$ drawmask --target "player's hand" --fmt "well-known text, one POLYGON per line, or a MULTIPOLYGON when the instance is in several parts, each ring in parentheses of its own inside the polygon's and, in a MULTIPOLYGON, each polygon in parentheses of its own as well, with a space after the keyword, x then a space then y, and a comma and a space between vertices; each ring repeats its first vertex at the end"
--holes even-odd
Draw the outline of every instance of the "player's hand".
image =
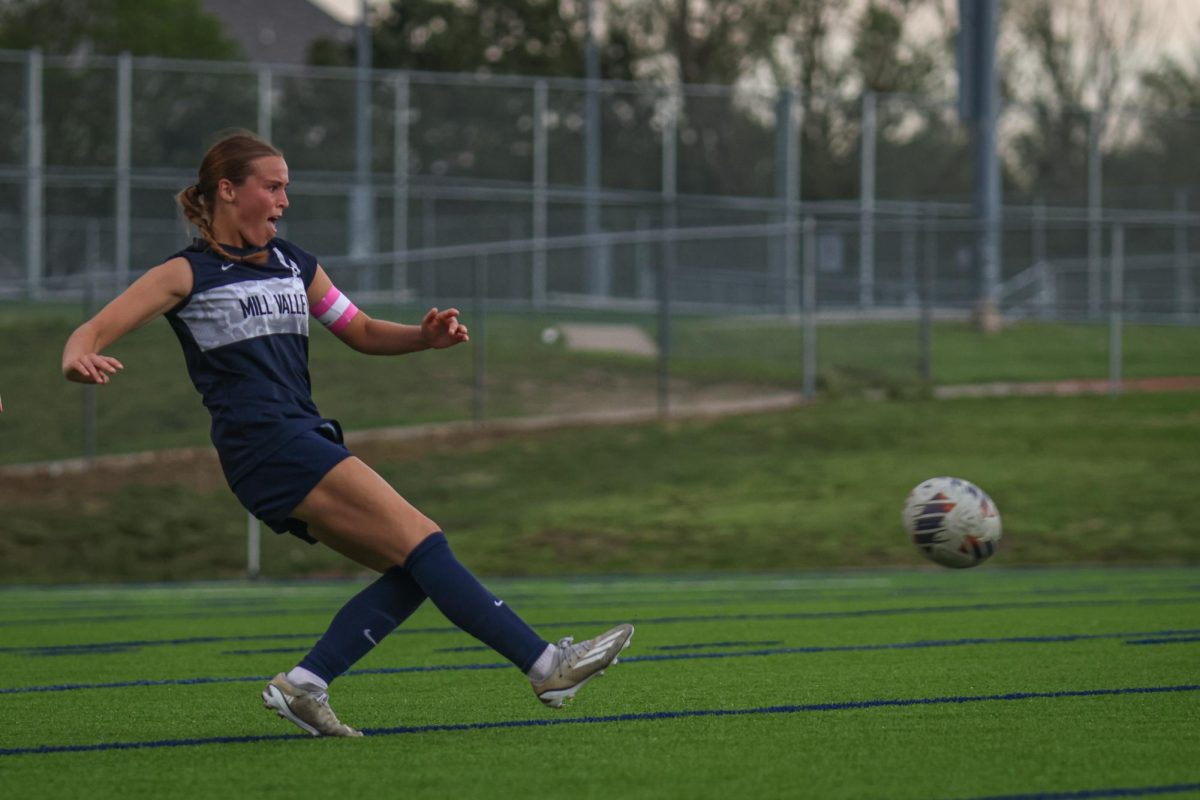
POLYGON ((123 368, 123 364, 115 358, 95 353, 90 353, 79 357, 64 366, 64 375, 69 380, 86 384, 105 384, 109 382, 110 375, 114 375, 123 368))
POLYGON ((422 335, 426 343, 430 348, 439 349, 446 348, 469 340, 468 328, 458 321, 459 310, 452 308, 440 311, 435 307, 429 310, 422 320, 421 327, 422 335))

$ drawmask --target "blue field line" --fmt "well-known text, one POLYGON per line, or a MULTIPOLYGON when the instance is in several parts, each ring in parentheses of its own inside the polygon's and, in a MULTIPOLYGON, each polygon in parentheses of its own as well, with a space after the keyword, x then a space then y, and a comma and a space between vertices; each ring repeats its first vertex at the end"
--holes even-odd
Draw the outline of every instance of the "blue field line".
MULTIPOLYGON (((1045 636, 980 637, 939 640, 920 640, 900 643, 789 647, 704 653, 683 653, 625 656, 621 657, 621 663, 681 660, 709 659, 798 654, 809 654, 833 652, 860 652, 1006 644, 1037 644, 1119 639, 1127 639, 1131 634, 1121 633, 1105 634, 1068 634, 1045 636)), ((1171 636, 1176 631, 1162 631, 1152 635, 1171 636)), ((1187 630, 1182 633, 1191 634, 1195 630, 1187 630)))
MULTIPOLYGON (((1200 684, 1041 692, 1014 692, 1005 694, 896 699, 882 699, 794 705, 781 705, 743 709, 699 709, 566 718, 547 718, 362 729, 367 737, 576 725, 585 725, 663 721, 704 717, 737 717, 862 710, 880 708, 967 704, 981 702, 1001 702, 1177 693, 1200 691, 1200 684)), ((157 740, 138 742, 112 742, 70 745, 43 745, 35 747, 0 748, 0 757, 211 745, 216 744, 235 744, 305 738, 299 734, 157 740)))
POLYGON ((270 654, 288 653, 307 652, 310 648, 308 645, 300 646, 272 648, 232 650, 221 651, 220 655, 247 655, 270 654))
POLYGON ((491 651, 492 648, 485 645, 468 645, 470 646, 434 648, 432 652, 439 653, 462 652, 484 652, 491 651))
POLYGON ((333 613, 344 600, 334 599, 327 605, 316 608, 282 608, 267 606, 241 611, 222 610, 215 613, 207 610, 191 612, 174 612, 162 614, 134 614, 102 615, 78 617, 53 617, 25 620, 12 620, 0 621, 0 627, 15 627, 26 626, 43 627, 51 625, 88 624, 115 622, 136 622, 153 621, 211 619, 218 620, 251 617, 310 616, 321 616, 333 613))
MULTIPOLYGON (((1184 604, 1200 603, 1199 595, 1194 597, 1166 598, 1137 598, 1124 600, 1074 601, 1044 601, 942 605, 833 611, 724 614, 680 615, 645 618, 633 616, 629 621, 638 624, 669 624, 734 621, 738 622, 836 619, 935 613, 985 612, 1044 608, 1184 604)), ((133 642, 107 642, 83 644, 0 647, 0 653, 14 653, 31 654, 35 651, 59 651, 63 654, 79 654, 91 649, 110 649, 115 646, 126 645, 144 647, 166 645, 243 641, 302 635, 298 634, 277 634, 273 635, 229 637, 192 637, 184 639, 144 640, 133 642)), ((569 628, 613 625, 614 619, 598 620, 530 621, 536 628, 569 628)), ((390 635, 459 633, 455 626, 419 628, 400 627, 390 635)), ((321 633, 303 635, 315 637, 321 633)))
POLYGON ((151 646, 160 646, 217 643, 240 641, 254 641, 305 638, 315 639, 320 633, 296 633, 294 634, 265 634, 230 636, 207 636, 149 640, 133 640, 80 644, 0 647, 0 653, 12 653, 24 655, 74 655, 89 654, 93 651, 126 651, 151 646))
POLYGON ((768 640, 766 641, 732 641, 708 642, 668 645, 660 645, 651 648, 657 650, 675 651, 682 650, 699 649, 717 647, 735 647, 768 646, 781 644, 780 640, 768 640))
POLYGON ((1136 787, 1119 787, 1058 792, 1048 792, 1002 795, 974 798, 969 800, 1084 800, 1104 798, 1147 797, 1200 791, 1200 783, 1189 783, 1136 787))
POLYGON ((74 683, 21 687, 0 688, 0 695, 13 694, 56 692, 83 690, 112 689, 143 687, 253 682, 269 681, 274 675, 264 675, 262 676, 204 677, 172 679, 145 679, 99 683, 74 683))
POLYGON ((1200 642, 1200 636, 1183 636, 1176 638, 1157 638, 1139 639, 1127 641, 1126 644, 1137 645, 1152 645, 1200 642))
MULTIPOLYGON (((702 650, 708 648, 756 648, 773 644, 780 644, 779 639, 773 639, 766 642, 697 642, 693 644, 661 644, 651 649, 656 650, 702 650)), ((462 648, 434 648, 432 652, 478 652, 492 650, 487 644, 466 645, 462 648)), ((256 650, 231 650, 228 652, 259 652, 256 650)))
MULTIPOLYGON (((957 603, 941 605, 856 610, 726 615, 717 614, 672 616, 642 621, 662 623, 692 621, 810 619, 881 616, 932 613, 983 612, 1045 608, 1073 608, 1183 604, 1200 603, 1200 593, 1189 596, 1158 598, 1121 598, 1082 600, 1045 600, 980 603, 957 603)), ((257 609, 234 612, 227 609, 216 615, 205 611, 152 615, 139 615, 127 614, 108 616, 70 617, 54 617, 29 620, 14 620, 0 621, 0 627, 34 626, 45 627, 50 625, 183 619, 226 619, 271 616, 319 615, 335 611, 336 601, 326 609, 257 609)), ((631 606, 650 605, 654 603, 633 602, 631 606)), ((537 622, 538 625, 577 624, 537 622)), ((728 599, 719 602, 727 605, 728 599)))
MULTIPOLYGON (((1176 634, 1200 634, 1200 629, 1129 632, 1098 634, 1066 634, 1047 636, 985 637, 875 644, 788 647, 694 653, 673 653, 621 656, 621 664, 665 661, 760 657, 784 655, 926 649, 948 647, 1006 644, 1035 644, 1170 636, 1176 634)), ((269 680, 269 675, 254 676, 204 677, 173 679, 152 679, 97 683, 76 683, 0 688, 0 695, 179 685, 255 682, 269 680)), ((507 662, 367 668, 350 670, 345 675, 354 676, 506 669, 512 666, 507 662)))

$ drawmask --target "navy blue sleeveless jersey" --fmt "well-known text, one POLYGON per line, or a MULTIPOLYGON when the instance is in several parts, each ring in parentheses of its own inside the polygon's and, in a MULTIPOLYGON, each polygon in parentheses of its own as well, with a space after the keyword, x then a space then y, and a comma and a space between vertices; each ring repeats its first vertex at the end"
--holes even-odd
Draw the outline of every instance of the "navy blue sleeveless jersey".
MULTIPOLYGON (((308 305, 305 291, 314 278, 317 266, 315 257, 283 239, 276 238, 267 243, 268 261, 262 265, 228 261, 211 250, 202 239, 175 255, 190 262, 194 278, 192 292, 165 315, 181 343, 190 377, 212 417, 211 436, 229 484, 233 485, 295 436, 325 423, 311 397, 311 384, 308 369, 308 305)), ((255 251, 228 247, 228 251, 241 257, 255 251)))

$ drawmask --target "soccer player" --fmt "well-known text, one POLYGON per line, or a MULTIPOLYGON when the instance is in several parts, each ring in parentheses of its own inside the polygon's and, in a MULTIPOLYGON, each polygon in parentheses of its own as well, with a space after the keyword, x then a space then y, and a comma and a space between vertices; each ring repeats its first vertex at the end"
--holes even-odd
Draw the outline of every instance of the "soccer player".
POLYGON ((124 366, 103 351, 128 331, 164 314, 180 342, 190 376, 212 417, 211 436, 229 485, 243 506, 278 533, 290 533, 313 544, 319 542, 382 575, 343 606, 314 647, 294 668, 271 679, 262 693, 265 706, 314 736, 362 736, 361 732, 340 722, 328 704, 328 687, 416 610, 427 597, 454 624, 497 651, 527 675, 538 699, 556 708, 612 663, 629 643, 635 629, 626 623, 577 645, 569 637, 553 645, 542 638, 503 601, 489 592, 456 558, 438 525, 399 495, 385 480, 345 448, 339 423, 321 416, 312 399, 307 365, 309 314, 355 351, 391 356, 456 346, 470 339, 457 309, 430 309, 417 326, 369 318, 338 290, 313 256, 277 235, 277 224, 288 208, 288 167, 279 149, 250 133, 236 132, 217 141, 205 154, 195 184, 178 193, 177 201, 202 238, 148 271, 69 337, 61 360, 65 378, 81 383, 107 384, 124 366))

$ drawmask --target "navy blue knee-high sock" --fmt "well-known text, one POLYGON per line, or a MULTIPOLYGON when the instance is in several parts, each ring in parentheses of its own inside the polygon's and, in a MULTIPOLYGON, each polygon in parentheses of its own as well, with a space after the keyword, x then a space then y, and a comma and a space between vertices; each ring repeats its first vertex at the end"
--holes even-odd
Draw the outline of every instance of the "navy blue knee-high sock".
POLYGON ((403 567, 392 567, 374 582, 349 600, 337 613, 325 633, 299 665, 319 676, 328 683, 345 672, 416 610, 426 598, 425 593, 403 567))
POLYGON ((444 535, 436 531, 420 543, 409 555, 405 562, 405 568, 444 615, 458 627, 492 648, 526 673, 549 644, 536 634, 509 606, 486 589, 455 557, 444 535))

